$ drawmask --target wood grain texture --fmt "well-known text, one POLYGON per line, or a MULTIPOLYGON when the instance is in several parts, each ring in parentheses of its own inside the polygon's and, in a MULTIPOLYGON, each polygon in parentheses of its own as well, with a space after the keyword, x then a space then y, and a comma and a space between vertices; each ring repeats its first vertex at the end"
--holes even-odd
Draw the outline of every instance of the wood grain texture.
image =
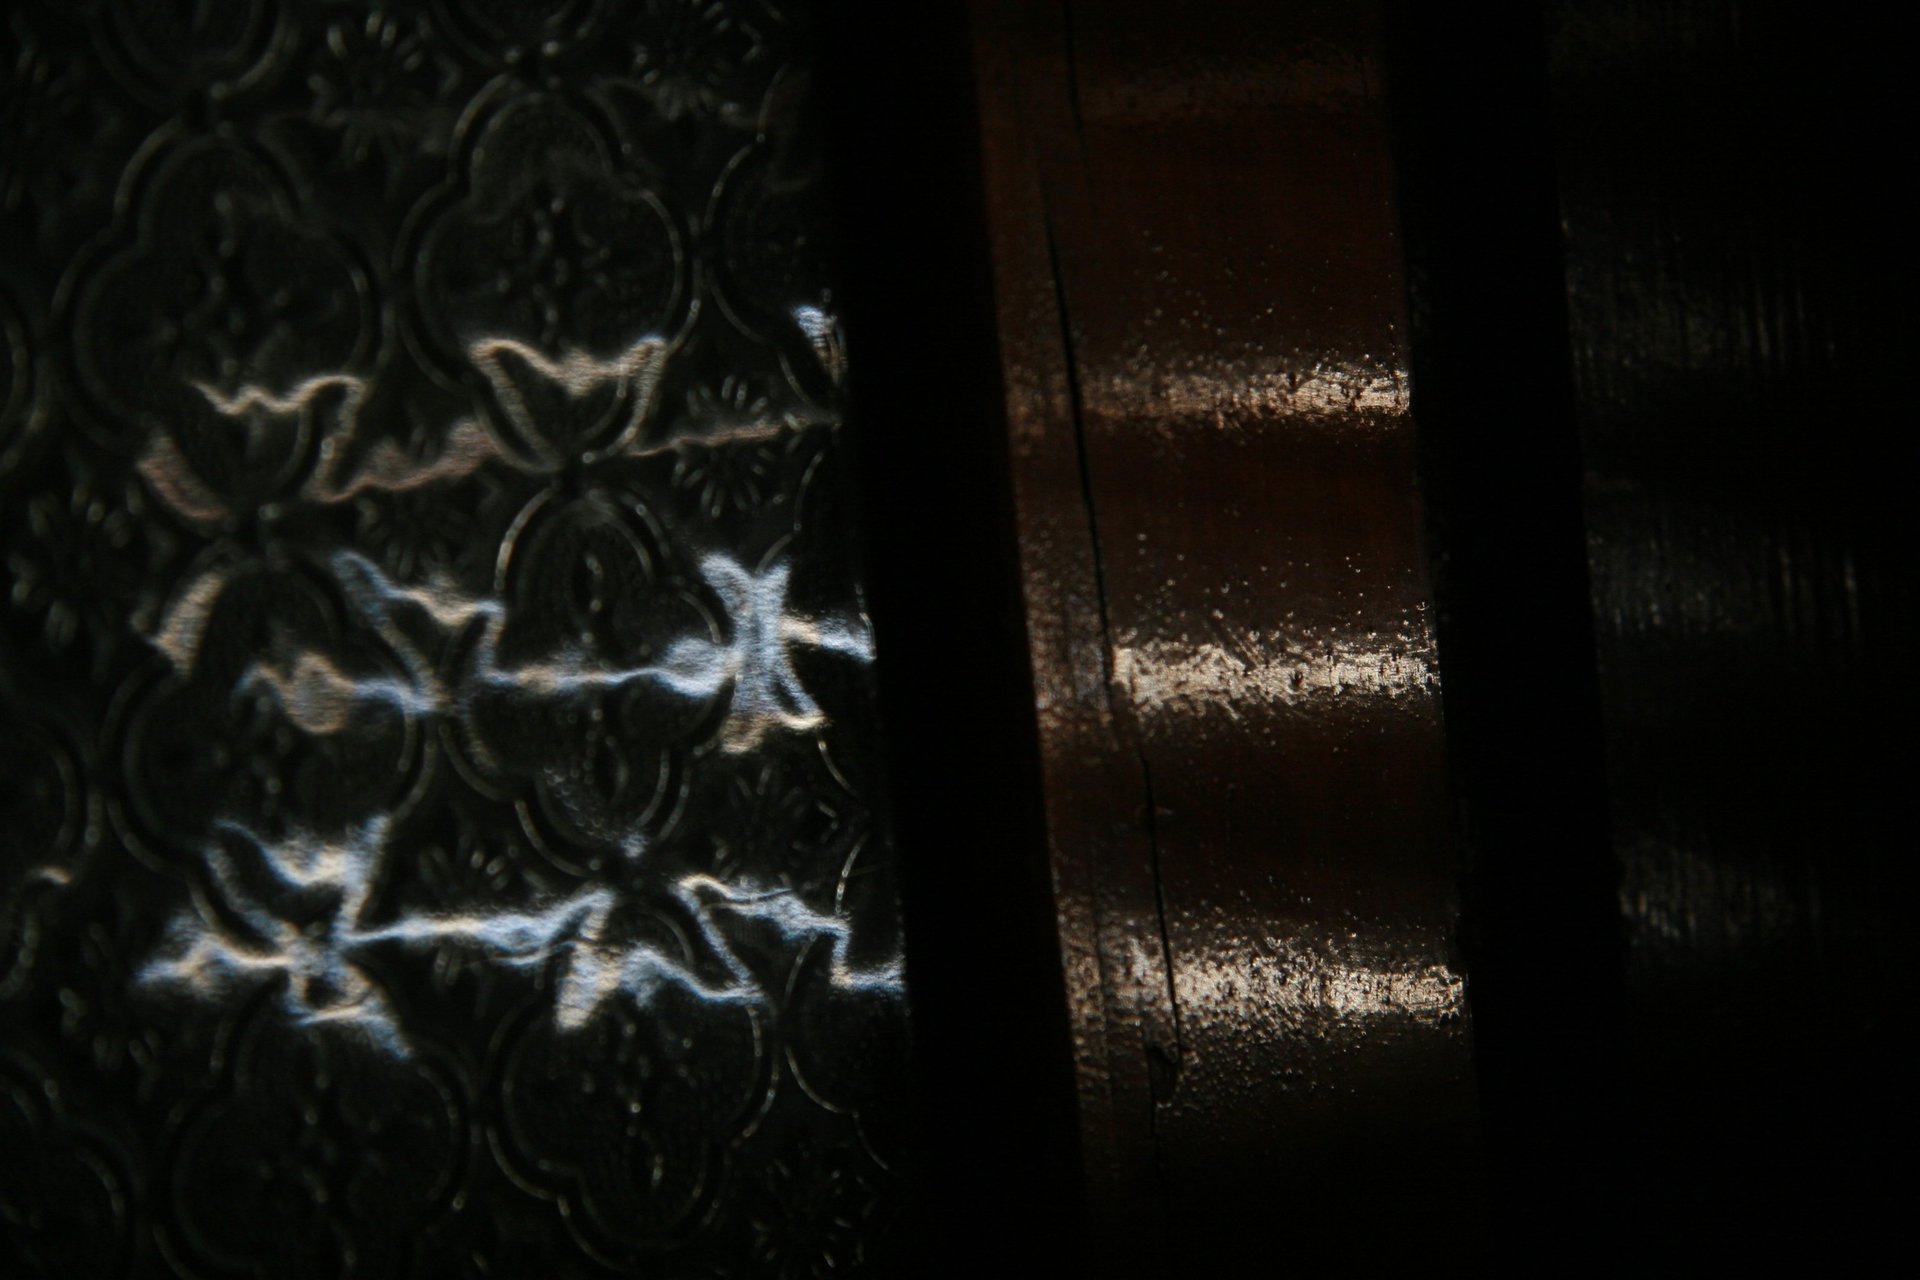
POLYGON ((975 8, 988 204, 1049 833, 1080 1089, 1082 1132, 1095 1237, 1122 1274, 1168 1251, 1188 1264, 1260 1255, 1280 1230, 1299 1255, 1428 1238, 1458 1221, 1474 1181, 1469 1033, 1453 940, 1458 899, 1404 374, 1404 304, 1371 8, 1226 4, 1197 11, 1110 0, 1054 6, 983 2, 975 8))
POLYGON ((1913 440, 1890 386, 1911 356, 1911 255, 1889 149, 1902 76, 1881 25, 1862 14, 1807 15, 1737 4, 1605 5, 1563 0, 1546 6, 1593 601, 1626 960, 1623 1084, 1634 1216, 1646 1244, 1676 1247, 1684 1264, 1746 1256, 1774 1261, 1803 1248, 1844 1257, 1886 1229, 1896 1092, 1890 1048, 1903 937, 1896 917, 1911 754, 1879 733, 1912 721, 1913 440))

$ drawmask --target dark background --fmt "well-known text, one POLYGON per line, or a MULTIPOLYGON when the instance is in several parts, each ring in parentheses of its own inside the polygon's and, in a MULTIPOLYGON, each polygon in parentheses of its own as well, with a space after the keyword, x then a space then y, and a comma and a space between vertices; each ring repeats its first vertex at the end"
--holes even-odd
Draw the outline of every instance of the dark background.
MULTIPOLYGON (((1637 1274, 1864 1256, 1895 1224, 1888 1165, 1904 1128, 1888 1043, 1895 1016, 1894 872, 1909 750, 1913 437, 1903 381, 1910 348, 1894 39, 1874 22, 1845 13, 1712 3, 1389 5, 1381 66, 1394 121, 1422 487, 1428 509, 1450 761, 1466 852, 1461 947, 1467 961, 1487 1159, 1486 1217, 1448 1240, 1407 1243, 1439 1269, 1512 1269, 1564 1257, 1637 1274)), ((920 1237, 931 1267, 965 1274, 1070 1272, 1081 1216, 1063 994, 1059 991, 1012 520, 966 20, 959 4, 842 6, 824 34, 873 588, 901 844, 926 1146, 920 1237)), ((1244 1261, 1279 1273, 1302 1229, 1276 1204, 1270 1250, 1244 1261)), ((1285 6, 1246 6, 1247 39, 1286 41, 1285 6)))

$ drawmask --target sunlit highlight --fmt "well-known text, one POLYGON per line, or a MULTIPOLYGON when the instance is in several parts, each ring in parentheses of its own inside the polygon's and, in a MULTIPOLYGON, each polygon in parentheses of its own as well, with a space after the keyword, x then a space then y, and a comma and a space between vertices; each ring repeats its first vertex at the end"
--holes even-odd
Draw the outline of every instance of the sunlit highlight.
MULTIPOLYGON (((177 915, 139 981, 216 1003, 271 982, 290 1021, 350 1030, 399 1057, 412 1053, 370 960, 377 949, 454 953, 551 978, 555 1025, 578 1031, 616 1001, 649 1008, 671 990, 704 1002, 767 1010, 773 995, 722 926, 751 922, 799 957, 822 946, 828 981, 846 991, 886 995, 901 991, 901 963, 857 964, 848 919, 814 908, 789 888, 696 874, 633 893, 603 882, 521 903, 480 902, 382 913, 376 892, 399 850, 385 814, 333 835, 294 829, 273 837, 232 818, 218 820, 199 852, 207 897, 177 915), (668 948, 635 936, 633 920, 671 916, 676 943, 668 948)), ((467 720, 483 697, 559 702, 641 685, 692 704, 726 700, 717 746, 729 754, 749 751, 776 734, 817 732, 828 720, 795 668, 805 650, 869 663, 874 649, 865 617, 800 613, 791 602, 792 562, 777 555, 752 568, 720 550, 699 555, 696 572, 716 610, 716 622, 666 641, 648 662, 624 664, 585 640, 560 642, 544 653, 507 659, 509 614, 503 598, 466 591, 440 576, 399 583, 361 552, 338 549, 324 562, 352 629, 372 634, 395 665, 374 671, 281 630, 238 676, 232 695, 260 699, 306 736, 342 736, 370 712, 417 722, 467 720)), ((480 418, 460 417, 438 433, 438 447, 421 457, 389 439, 358 445, 370 397, 366 378, 342 372, 312 376, 285 387, 192 385, 212 410, 244 433, 280 432, 291 469, 311 446, 311 467, 290 498, 330 505, 373 491, 400 492, 470 475, 495 459, 513 460, 480 418)), ((640 447, 633 440, 673 344, 650 335, 610 358, 572 351, 553 357, 505 337, 473 342, 467 352, 523 441, 547 447, 523 380, 544 382, 576 400, 612 389, 625 404, 610 449, 635 456, 764 441, 821 424, 795 420, 704 423, 640 447)), ((148 638, 182 680, 194 676, 220 604, 257 568, 227 558, 206 565, 178 591, 148 638)), ((203 481, 171 435, 159 431, 138 465, 157 497, 191 522, 214 527, 243 515, 203 481)), ((794 317, 833 377, 843 361, 837 320, 818 308, 800 307, 794 317)), ((648 854, 637 831, 620 848, 628 875, 648 854)), ((521 532, 515 524, 502 566, 521 532)))
POLYGON ((623 1000, 647 1009, 670 987, 703 1002, 766 1009, 773 997, 720 925, 726 916, 770 925, 796 955, 820 939, 829 946, 828 980, 839 989, 869 994, 898 995, 904 981, 899 960, 864 968, 850 959, 851 927, 843 917, 817 912, 790 890, 691 874, 667 885, 665 892, 707 963, 671 955, 642 940, 623 941, 615 935, 621 897, 609 886, 590 886, 530 909, 479 908, 401 914, 383 922, 369 919, 372 888, 392 851, 384 815, 334 841, 300 832, 276 844, 234 823, 223 823, 203 854, 222 902, 243 923, 244 938, 190 910, 174 918, 161 954, 140 972, 140 981, 215 1002, 262 980, 280 978, 279 1001, 295 1025, 339 1024, 399 1057, 412 1053, 388 1003, 363 963, 372 950, 386 945, 426 951, 455 946, 516 969, 558 969, 554 1019, 561 1030, 580 1030, 613 1001, 623 1000))

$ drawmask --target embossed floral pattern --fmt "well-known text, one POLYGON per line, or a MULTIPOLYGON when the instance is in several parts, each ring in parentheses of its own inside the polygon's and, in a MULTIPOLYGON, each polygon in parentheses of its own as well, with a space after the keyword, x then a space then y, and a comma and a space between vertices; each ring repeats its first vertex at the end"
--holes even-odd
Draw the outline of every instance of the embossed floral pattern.
POLYGON ((124 1265, 131 1226, 131 1206, 126 1177, 111 1149, 79 1125, 38 1082, 45 1069, 21 1060, 0 1060, 0 1149, 7 1153, 0 1165, 0 1254, 27 1275, 110 1275, 124 1265))
POLYGON ((327 24, 323 38, 326 53, 309 77, 313 92, 310 114, 315 122, 338 135, 340 159, 353 166, 377 158, 390 175, 420 151, 438 151, 444 144, 439 123, 442 96, 453 84, 453 75, 439 54, 423 18, 410 24, 388 12, 377 10, 363 17, 342 18, 327 24))
POLYGON ((28 321, 19 312, 4 286, 7 281, 0 275, 0 478, 4 478, 21 455, 38 418, 33 344, 30 337, 28 321))
POLYGON ((632 57, 630 77, 670 121, 689 114, 720 113, 737 119, 750 114, 759 104, 753 99, 754 73, 768 52, 759 28, 768 18, 736 0, 643 0, 628 27, 632 57))
POLYGON ((0 862, 0 994, 17 985, 32 964, 39 950, 43 911, 51 897, 73 877, 86 815, 79 763, 55 733, 0 701, 0 829, 8 833, 0 862))
POLYGON ((805 1154, 768 1162, 751 1222, 753 1237, 752 1261, 760 1274, 785 1280, 820 1280, 861 1270, 868 1238, 866 1219, 874 1208, 870 1190, 858 1172, 833 1162, 822 1168, 807 1161, 805 1154))
POLYGON ((418 1065, 369 1067, 353 1043, 334 1038, 297 1038, 257 1022, 246 1031, 224 1086, 182 1124, 172 1212, 188 1251, 212 1263, 280 1277, 406 1275, 412 1232, 449 1190, 457 1149, 458 1109, 443 1083, 418 1065))
POLYGON ((813 1276, 881 1270, 903 1132, 906 1010, 891 844, 873 812, 872 656, 841 489, 841 354, 819 202, 821 139, 807 131, 807 7, 750 0, 234 0, 230 4, 79 0, 17 9, 0 87, 0 379, 0 1125, 0 1273, 300 1276, 813 1276))
POLYGON ((319 436, 314 417, 331 406, 320 391, 361 364, 373 326, 367 282, 339 241, 301 222, 298 194, 260 155, 220 138, 164 147, 152 173, 138 176, 147 193, 118 252, 85 277, 78 294, 79 371, 109 429, 131 444, 144 435, 143 462, 155 492, 183 516, 203 523, 232 520, 293 489, 313 462, 319 436))
POLYGON ((643 427, 668 356, 691 313, 678 234, 670 214, 637 173, 615 162, 625 145, 564 100, 534 94, 503 108, 477 133, 466 154, 466 171, 454 188, 433 198, 446 203, 421 244, 417 266, 418 288, 444 302, 424 318, 424 329, 443 367, 457 370, 489 394, 481 400, 502 447, 550 468, 578 456, 594 460, 627 445, 643 427))
POLYGON ((46 651, 62 655, 84 640, 98 651, 119 641, 127 629, 144 630, 150 627, 158 602, 152 579, 172 540, 166 531, 152 527, 145 492, 132 484, 113 492, 89 474, 69 475, 67 491, 41 490, 13 512, 20 522, 10 538, 4 565, 11 579, 7 604, 38 630, 46 651))

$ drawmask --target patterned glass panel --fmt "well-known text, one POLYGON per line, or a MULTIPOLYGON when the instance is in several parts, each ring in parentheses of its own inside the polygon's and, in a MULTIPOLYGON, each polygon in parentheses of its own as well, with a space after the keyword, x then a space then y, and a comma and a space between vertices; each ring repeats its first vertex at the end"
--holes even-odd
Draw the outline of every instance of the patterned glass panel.
POLYGON ((0 819, 0 1254, 6 1275, 517 1276, 842 1274, 876 1265, 897 1197, 907 1039, 892 854, 874 811, 879 742, 841 428, 842 344, 823 248, 822 143, 812 123, 806 11, 788 0, 441 0, 420 4, 24 0, 0 20, 0 819))

